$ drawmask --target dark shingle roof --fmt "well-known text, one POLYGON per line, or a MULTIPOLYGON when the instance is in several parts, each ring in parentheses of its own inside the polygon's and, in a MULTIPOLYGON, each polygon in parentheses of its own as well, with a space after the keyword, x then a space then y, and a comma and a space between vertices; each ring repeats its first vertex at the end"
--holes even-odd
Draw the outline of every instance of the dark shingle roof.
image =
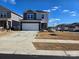
POLYGON ((48 13, 48 12, 40 10, 36 10, 36 12, 43 13, 48 13))
POLYGON ((22 16, 16 13, 5 7, 0 5, 0 10, 5 11, 11 12, 19 16, 19 17, 23 17, 22 16))
POLYGON ((48 13, 48 12, 40 10, 28 10, 23 13, 25 13, 29 12, 38 13, 48 13))
POLYGON ((5 11, 10 11, 10 10, 0 5, 0 10, 5 11))

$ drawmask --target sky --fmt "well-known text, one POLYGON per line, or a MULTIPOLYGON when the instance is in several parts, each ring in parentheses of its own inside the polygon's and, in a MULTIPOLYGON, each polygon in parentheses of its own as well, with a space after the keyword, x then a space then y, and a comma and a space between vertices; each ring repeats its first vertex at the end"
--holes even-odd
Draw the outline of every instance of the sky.
POLYGON ((34 10, 41 10, 49 12, 49 14, 48 18, 49 18, 48 22, 48 26, 54 26, 58 24, 63 24, 63 23, 67 24, 77 22, 79 22, 79 0, 0 0, 0 5, 1 5, 17 13, 18 14, 23 15, 23 13, 24 11, 29 9, 34 10))

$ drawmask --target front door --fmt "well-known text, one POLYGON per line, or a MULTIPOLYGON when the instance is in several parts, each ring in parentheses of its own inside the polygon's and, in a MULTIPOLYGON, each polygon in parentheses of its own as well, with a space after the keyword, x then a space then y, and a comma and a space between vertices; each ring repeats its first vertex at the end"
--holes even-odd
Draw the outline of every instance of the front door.
POLYGON ((47 29, 47 23, 41 23, 41 29, 47 29))

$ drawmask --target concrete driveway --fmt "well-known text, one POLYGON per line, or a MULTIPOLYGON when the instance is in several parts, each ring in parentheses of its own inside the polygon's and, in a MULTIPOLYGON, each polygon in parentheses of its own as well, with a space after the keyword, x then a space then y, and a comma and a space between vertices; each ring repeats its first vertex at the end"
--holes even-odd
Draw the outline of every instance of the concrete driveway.
POLYGON ((10 54, 11 53, 12 54, 18 53, 21 52, 19 53, 24 52, 25 54, 25 51, 29 52, 26 50, 35 50, 35 49, 32 44, 32 42, 37 33, 38 32, 32 31, 14 31, 16 32, 12 32, 12 34, 8 36, 2 37, 0 39, 0 53, 9 53, 10 54))

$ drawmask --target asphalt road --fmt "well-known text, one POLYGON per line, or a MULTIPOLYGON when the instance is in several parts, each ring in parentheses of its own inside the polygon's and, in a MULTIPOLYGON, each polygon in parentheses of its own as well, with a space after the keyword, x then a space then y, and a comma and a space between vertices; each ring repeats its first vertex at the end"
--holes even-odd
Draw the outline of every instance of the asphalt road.
POLYGON ((21 55, 9 54, 0 54, 0 59, 79 59, 79 57, 75 57, 65 56, 49 56, 41 55, 43 56, 39 55, 21 55))

